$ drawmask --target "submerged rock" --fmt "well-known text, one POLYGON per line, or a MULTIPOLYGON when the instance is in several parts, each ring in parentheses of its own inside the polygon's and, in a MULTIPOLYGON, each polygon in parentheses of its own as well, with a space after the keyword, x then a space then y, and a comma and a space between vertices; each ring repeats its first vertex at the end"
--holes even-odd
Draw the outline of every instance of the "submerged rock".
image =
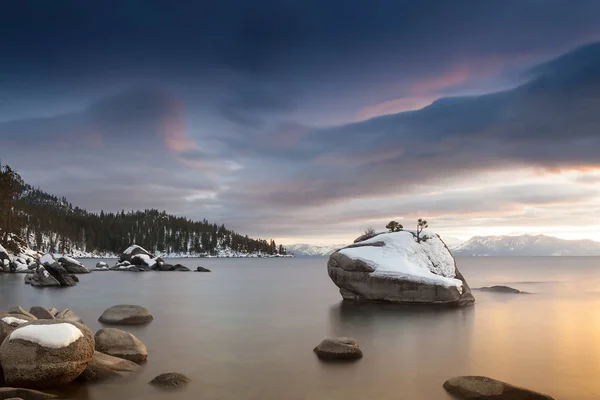
POLYGON ((517 387, 507 383, 483 376, 460 376, 449 379, 445 382, 443 386, 448 392, 462 399, 491 400, 555 400, 550 396, 533 391, 528 389, 517 387))
POLYGON ((176 264, 174 267, 173 271, 187 272, 192 271, 189 268, 180 264, 176 264))
POLYGON ((349 300, 379 301, 397 303, 439 304, 463 306, 473 304, 474 300, 467 282, 457 268, 453 256, 438 235, 427 231, 421 232, 421 241, 417 242, 416 235, 409 231, 401 231, 392 233, 383 233, 336 251, 330 257, 328 263, 329 276, 338 287, 343 298, 349 300))
POLYGON ((104 311, 104 312, 99 319, 100 322, 107 324, 133 325, 149 323, 153 320, 152 314, 144 307, 137 305, 116 305, 104 311))
POLYGON ((93 382, 112 378, 125 376, 136 371, 140 367, 135 363, 125 359, 116 357, 97 351, 95 351, 91 362, 84 371, 77 379, 86 382, 93 382))
POLYGON ((98 331, 95 336, 95 350, 116 357, 138 363, 147 360, 147 349, 144 343, 132 334, 128 332, 113 328, 105 328, 98 331))
POLYGON ((342 338, 325 339, 318 345, 313 350, 319 358, 331 360, 349 360, 362 358, 363 354, 359 347, 358 341, 352 338, 346 337, 340 337, 342 338))
POLYGON ((201 266, 198 266, 196 270, 194 271, 197 272, 210 272, 212 271, 208 269, 201 266))
POLYGON ((38 320, 23 325, 13 331, 0 347, 0 357, 5 379, 7 385, 34 389, 51 387, 63 385, 72 381, 83 372, 92 359, 94 348, 94 338, 90 330, 82 324, 57 320, 38 320))
POLYGON ((478 290, 489 292, 506 293, 510 293, 515 294, 526 293, 521 291, 507 286, 499 285, 494 285, 496 286, 478 288, 480 289, 478 290))
POLYGON ((179 373, 164 373, 154 378, 149 384, 160 387, 165 388, 175 388, 182 387, 188 384, 190 380, 186 375, 179 373))

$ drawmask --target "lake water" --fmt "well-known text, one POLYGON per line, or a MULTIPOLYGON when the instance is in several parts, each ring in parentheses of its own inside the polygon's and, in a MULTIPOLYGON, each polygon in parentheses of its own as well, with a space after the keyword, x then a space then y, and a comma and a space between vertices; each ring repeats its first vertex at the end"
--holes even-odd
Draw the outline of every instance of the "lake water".
MULTIPOLYGON (((476 306, 461 309, 342 303, 338 290, 328 278, 325 258, 267 259, 190 259, 177 261, 192 267, 203 265, 213 273, 162 273, 98 272, 80 276, 81 281, 76 287, 64 289, 37 289, 24 284, 22 275, 0 273, 0 309, 18 304, 27 309, 33 305, 73 309, 94 332, 103 326, 97 321, 104 309, 119 303, 146 305, 156 319, 147 326, 126 328, 146 343, 149 354, 148 361, 137 375, 122 381, 70 387, 67 396, 79 399, 210 399, 419 400, 446 400, 450 398, 442 388, 443 381, 453 376, 467 374, 486 375, 548 393, 562 400, 598 400, 600 392, 600 258, 533 258, 458 258, 458 266, 472 288, 503 283, 535 294, 510 295, 475 292, 476 306), (359 340, 365 358, 350 364, 321 363, 311 349, 328 336, 352 336, 359 340), (164 393, 146 384, 157 374, 174 371, 185 373, 193 380, 187 389, 173 393, 164 393)), ((83 260, 86 265, 93 266, 98 260, 83 260)))

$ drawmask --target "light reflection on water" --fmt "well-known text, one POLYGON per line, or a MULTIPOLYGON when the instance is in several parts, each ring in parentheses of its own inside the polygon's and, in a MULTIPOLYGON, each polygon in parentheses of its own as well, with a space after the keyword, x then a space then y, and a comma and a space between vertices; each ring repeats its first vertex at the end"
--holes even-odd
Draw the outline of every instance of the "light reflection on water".
MULTIPOLYGON (((121 381, 85 386, 74 385, 63 394, 80 399, 283 399, 405 399, 448 400, 441 386, 448 377, 464 374, 487 375, 549 393, 560 399, 592 400, 600 398, 600 385, 595 384, 600 371, 600 258, 467 258, 458 260, 459 267, 472 287, 506 284, 534 293, 530 295, 512 295, 475 292, 476 306, 461 309, 344 303, 326 274, 325 259, 274 259, 176 260, 191 267, 199 265, 212 269, 213 273, 152 273, 100 272, 82 276, 80 285, 67 289, 35 289, 23 284, 21 275, 0 275, 0 306, 22 305, 25 309, 32 305, 73 309, 95 331, 102 326, 96 321, 104 309, 118 303, 142 304, 153 312, 155 320, 148 326, 126 328, 146 343, 149 353, 148 362, 136 376, 121 381), (326 336, 352 336, 358 339, 365 355, 361 361, 349 364, 325 364, 318 361, 311 349, 326 336), (185 372, 193 381, 186 390, 166 394, 146 384, 161 372, 185 372)), ((85 260, 86 265, 94 265, 98 260, 85 260)))

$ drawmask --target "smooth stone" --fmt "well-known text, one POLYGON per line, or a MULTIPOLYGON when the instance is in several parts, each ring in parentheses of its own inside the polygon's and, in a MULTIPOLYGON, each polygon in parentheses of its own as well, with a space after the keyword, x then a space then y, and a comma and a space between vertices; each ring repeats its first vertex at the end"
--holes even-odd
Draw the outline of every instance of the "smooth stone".
POLYGON ((175 271, 186 272, 192 271, 189 268, 180 264, 176 264, 173 270, 175 271))
POLYGON ((352 338, 346 337, 339 338, 333 338, 324 340, 313 349, 319 358, 331 360, 350 360, 362 358, 363 354, 359 347, 358 341, 352 338))
POLYGON ((9 314, 19 316, 25 316, 25 318, 23 318, 19 317, 19 318, 29 320, 27 321, 32 321, 38 319, 34 315, 29 312, 28 312, 19 306, 18 306, 3 310, 0 311, 0 314, 9 314))
POLYGON ((525 388, 517 387, 507 383, 483 376, 460 376, 449 379, 442 385, 449 393, 463 399, 484 400, 554 400, 553 397, 530 390, 525 388))
POLYGON ((208 269, 200 266, 199 265, 195 271, 196 272, 210 272, 212 271, 208 269))
POLYGON ((30 308, 29 313, 35 316, 36 318, 41 319, 51 319, 49 320, 55 319, 54 315, 47 309, 45 307, 39 306, 34 306, 30 308))
POLYGON ((139 366, 135 363, 131 361, 95 351, 91 362, 84 371, 77 379, 81 381, 92 382, 113 378, 125 376, 139 369, 139 366))
POLYGON ((515 294, 524 293, 519 290, 506 286, 500 285, 494 285, 496 286, 487 287, 483 287, 478 290, 490 292, 505 293, 511 293, 515 294))
POLYGON ((185 386, 189 384, 190 380, 186 375, 179 373, 164 373, 154 378, 149 384, 160 387, 165 388, 176 388, 180 387, 185 386))
POLYGON ((99 321, 106 324, 125 325, 133 325, 149 323, 153 320, 153 317, 149 311, 144 307, 136 305, 116 305, 104 311, 104 312, 99 319, 99 321))
POLYGON ((147 349, 144 343, 132 334, 125 331, 113 328, 105 328, 99 330, 95 336, 95 350, 116 357, 138 363, 145 361, 147 358, 147 349))
POLYGON ((0 347, 0 358, 6 384, 10 386, 38 389, 58 386, 70 383, 82 373, 91 361, 94 351, 94 338, 92 332, 85 326, 81 324, 59 320, 38 320, 20 326, 13 333, 28 326, 35 325, 71 324, 80 330, 83 335, 78 339, 66 347, 54 348, 45 347, 29 341, 20 339, 14 340, 6 339, 0 347))

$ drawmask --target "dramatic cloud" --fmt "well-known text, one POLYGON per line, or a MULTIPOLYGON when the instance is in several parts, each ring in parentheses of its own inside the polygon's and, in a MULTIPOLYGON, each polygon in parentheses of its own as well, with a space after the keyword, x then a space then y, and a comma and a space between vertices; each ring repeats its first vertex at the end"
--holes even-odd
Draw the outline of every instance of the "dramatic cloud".
POLYGON ((21 171, 26 180, 92 210, 157 208, 199 219, 208 218, 248 234, 292 241, 348 241, 368 225, 380 226, 390 219, 434 218, 436 230, 458 237, 478 233, 541 231, 573 235, 572 225, 598 226, 598 188, 600 164, 600 52, 599 3, 521 0, 487 3, 475 0, 402 2, 378 0, 374 2, 258 1, 227 0, 216 3, 184 3, 168 6, 152 1, 86 5, 65 0, 40 3, 33 8, 16 1, 0 13, 0 158, 21 171))

